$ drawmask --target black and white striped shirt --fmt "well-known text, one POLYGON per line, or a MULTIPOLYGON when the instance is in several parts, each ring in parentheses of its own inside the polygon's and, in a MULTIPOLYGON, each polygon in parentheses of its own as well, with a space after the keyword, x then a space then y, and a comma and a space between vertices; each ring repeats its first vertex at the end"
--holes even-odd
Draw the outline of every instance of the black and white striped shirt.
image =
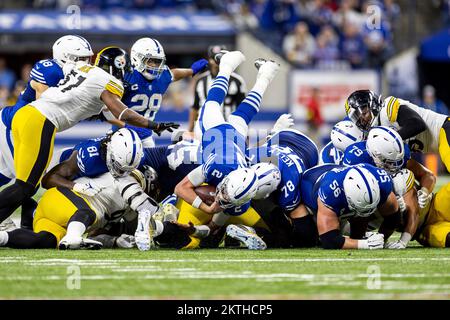
MULTIPOLYGON (((229 84, 228 93, 224 100, 223 111, 224 116, 227 121, 229 116, 232 113, 245 97, 246 93, 246 85, 244 79, 239 75, 233 72, 230 77, 229 84)), ((211 86, 214 79, 209 71, 205 71, 207 72, 202 73, 195 84, 195 99, 192 108, 198 110, 202 107, 206 100, 208 90, 211 86)))

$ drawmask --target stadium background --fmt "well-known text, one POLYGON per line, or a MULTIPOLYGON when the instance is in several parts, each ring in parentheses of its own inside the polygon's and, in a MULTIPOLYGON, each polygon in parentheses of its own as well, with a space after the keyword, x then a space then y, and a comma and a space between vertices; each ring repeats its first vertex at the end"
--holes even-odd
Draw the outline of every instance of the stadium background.
MULTIPOLYGON (((280 114, 290 112, 295 116, 297 127, 311 135, 320 146, 327 142, 331 125, 344 118, 344 99, 355 89, 370 88, 386 96, 393 95, 413 101, 419 105, 447 113, 450 102, 447 76, 450 66, 450 34, 446 28, 450 22, 450 1, 382 0, 233 0, 228 1, 184 0, 2 0, 0 6, 0 106, 12 105, 28 79, 29 70, 37 60, 50 57, 52 44, 60 36, 71 33, 85 36, 97 51, 106 45, 118 45, 129 50, 134 41, 143 36, 156 37, 164 47, 169 67, 189 67, 192 62, 206 55, 207 47, 212 44, 226 44, 229 48, 244 51, 249 62, 260 56, 273 57, 282 64, 281 71, 264 99, 261 111, 253 123, 253 129, 269 129, 280 114)), ((185 130, 194 94, 192 79, 171 84, 155 120, 179 122, 185 130)), ((57 135, 56 148, 71 146, 84 139, 103 135, 110 128, 106 123, 84 122, 71 129, 57 135)), ((257 71, 251 63, 246 63, 237 70, 251 87, 257 71)), ((423 159, 435 172, 443 168, 436 156, 430 156, 423 159)), ((157 139, 157 143, 168 143, 171 136, 167 134, 157 139)))

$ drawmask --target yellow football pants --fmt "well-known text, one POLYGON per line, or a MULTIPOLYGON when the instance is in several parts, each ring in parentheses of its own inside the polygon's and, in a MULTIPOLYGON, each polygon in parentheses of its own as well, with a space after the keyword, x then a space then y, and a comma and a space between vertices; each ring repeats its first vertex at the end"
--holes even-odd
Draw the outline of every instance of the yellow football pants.
POLYGON ((92 210, 88 201, 70 189, 57 187, 58 188, 52 188, 46 191, 41 198, 36 209, 33 221, 33 231, 37 233, 42 231, 46 231, 52 234, 56 237, 58 243, 66 234, 67 225, 71 217, 79 210, 92 210))
MULTIPOLYGON (((179 199, 176 206, 180 210, 180 214, 178 220, 179 223, 187 224, 191 221, 194 225, 198 225, 207 224, 211 219, 211 215, 193 207, 181 199, 179 199)), ((230 216, 230 217, 226 224, 243 224, 249 226, 256 227, 269 228, 259 215, 254 209, 250 207, 246 212, 239 216, 230 216)), ((200 239, 191 236, 191 242, 183 248, 190 249, 197 248, 200 243, 200 239)))
POLYGON ((422 245, 439 248, 444 248, 445 246, 447 236, 450 232, 450 184, 447 184, 436 194, 431 207, 427 221, 425 221, 425 226, 419 237, 419 241, 422 245))
POLYGON ((38 186, 46 169, 50 162, 53 152, 56 129, 54 125, 34 107, 27 105, 20 109, 14 116, 12 123, 12 131, 14 143, 14 165, 16 173, 16 178, 33 185, 38 186))
POLYGON ((442 161, 446 167, 448 172, 450 172, 450 143, 449 145, 450 137, 450 117, 440 130, 439 139, 439 153, 442 161))

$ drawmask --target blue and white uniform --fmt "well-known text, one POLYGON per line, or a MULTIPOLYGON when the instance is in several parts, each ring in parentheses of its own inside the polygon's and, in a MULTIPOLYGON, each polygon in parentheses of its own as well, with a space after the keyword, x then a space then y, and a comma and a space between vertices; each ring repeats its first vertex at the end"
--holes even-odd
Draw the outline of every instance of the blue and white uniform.
MULTIPOLYGON (((122 102, 131 109, 148 119, 153 121, 160 108, 163 96, 174 79, 169 68, 166 65, 163 71, 158 78, 151 80, 146 79, 141 73, 136 70, 126 74, 124 78, 125 90, 124 94, 122 98, 122 102)), ((127 124, 125 127, 136 131, 143 142, 145 147, 152 147, 155 145, 152 137, 152 130, 135 127, 127 124)), ((118 129, 117 127, 113 127, 114 131, 118 129)))
POLYGON ((386 171, 368 164, 363 164, 358 166, 347 167, 336 165, 324 165, 315 167, 307 171, 303 175, 301 185, 301 194, 303 203, 315 213, 317 213, 318 207, 317 201, 320 199, 324 205, 333 211, 340 218, 345 218, 355 214, 349 207, 344 192, 343 182, 346 175, 349 170, 360 167, 368 170, 377 180, 380 191, 380 200, 379 205, 383 205, 387 200, 393 189, 392 179, 386 171))
MULTIPOLYGON (((371 165, 376 166, 375 162, 368 152, 366 146, 366 141, 362 141, 354 144, 348 147, 345 151, 343 160, 342 164, 346 166, 355 165, 366 163, 371 165)), ((410 147, 406 144, 404 144, 405 153, 404 156, 404 161, 402 169, 406 167, 407 163, 411 158, 410 147)))
POLYGON ((320 152, 319 159, 319 163, 322 164, 335 164, 339 165, 343 163, 344 153, 338 149, 334 147, 333 143, 330 141, 329 143, 324 146, 320 152))
POLYGON ((317 165, 318 159, 318 150, 314 142, 305 135, 296 130, 288 129, 278 132, 270 138, 266 144, 256 149, 249 149, 249 156, 252 160, 252 163, 269 162, 277 166, 280 171, 281 182, 275 192, 278 204, 284 211, 289 212, 297 208, 301 201, 300 187, 301 179, 303 172, 317 165))
POLYGON ((62 68, 57 64, 55 60, 47 59, 36 63, 30 73, 30 79, 25 90, 22 92, 14 106, 6 107, 0 110, 0 116, 1 120, 0 125, 0 186, 5 184, 15 178, 15 173, 13 156, 14 152, 11 130, 13 117, 18 110, 24 106, 36 100, 36 92, 31 86, 31 82, 32 80, 50 87, 56 87, 60 81, 64 78, 64 74, 62 68))

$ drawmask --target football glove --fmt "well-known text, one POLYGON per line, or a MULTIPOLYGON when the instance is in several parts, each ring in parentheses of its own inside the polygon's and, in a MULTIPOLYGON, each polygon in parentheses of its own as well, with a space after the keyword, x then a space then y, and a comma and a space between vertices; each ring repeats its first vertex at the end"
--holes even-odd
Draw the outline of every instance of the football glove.
POLYGON ((193 76, 205 69, 208 65, 208 61, 205 59, 201 59, 196 61, 191 65, 190 69, 191 68, 193 72, 193 76))
POLYGON ((385 248, 388 249, 405 249, 407 246, 408 245, 401 240, 399 240, 395 241, 386 243, 385 248))
POLYGON ((92 181, 90 181, 86 183, 75 183, 75 184, 72 189, 79 194, 87 196, 92 197, 99 193, 99 192, 103 189, 98 186, 92 181))
POLYGON ((368 250, 366 249, 372 250, 379 249, 383 249, 384 243, 384 236, 383 234, 375 233, 370 233, 368 238, 364 240, 358 240, 358 249, 363 249, 368 250))
POLYGON ((169 132, 173 132, 173 129, 178 129, 180 125, 180 124, 175 123, 171 122, 167 123, 158 123, 151 121, 149 121, 149 128, 155 132, 158 136, 160 136, 162 132, 166 130, 169 132))
POLYGON ((118 248, 123 248, 127 249, 135 247, 136 243, 135 241, 135 237, 131 235, 123 234, 121 236, 116 239, 116 244, 118 248))
POLYGON ((288 129, 294 126, 294 121, 291 114, 284 114, 280 116, 276 122, 273 128, 272 133, 285 129, 288 129))
POLYGON ((427 188, 423 187, 418 191, 417 196, 418 194, 418 199, 419 207, 423 209, 424 208, 427 206, 432 197, 432 194, 430 194, 427 188))

